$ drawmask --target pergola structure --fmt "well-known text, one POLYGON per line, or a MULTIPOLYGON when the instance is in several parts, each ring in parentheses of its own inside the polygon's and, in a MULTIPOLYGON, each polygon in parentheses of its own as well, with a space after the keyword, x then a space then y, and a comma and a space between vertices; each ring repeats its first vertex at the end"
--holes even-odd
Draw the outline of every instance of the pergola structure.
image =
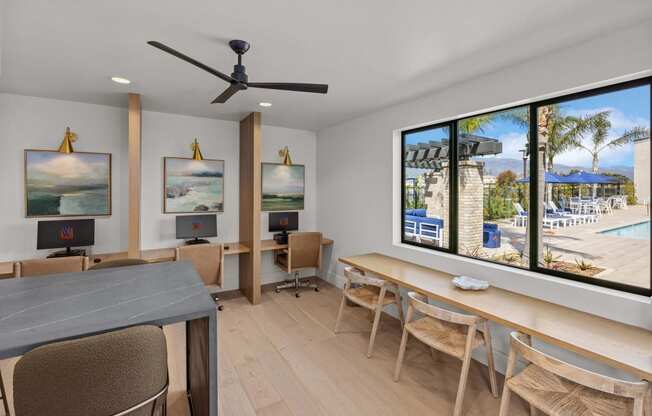
MULTIPOLYGON (((449 158, 450 145, 449 140, 445 139, 440 141, 430 141, 427 143, 421 143, 413 145, 406 145, 405 149, 404 162, 405 167, 440 170, 443 162, 448 162, 449 158)), ((502 143, 496 139, 468 134, 460 134, 458 145, 458 156, 460 160, 467 160, 474 156, 494 155, 502 153, 502 143)))

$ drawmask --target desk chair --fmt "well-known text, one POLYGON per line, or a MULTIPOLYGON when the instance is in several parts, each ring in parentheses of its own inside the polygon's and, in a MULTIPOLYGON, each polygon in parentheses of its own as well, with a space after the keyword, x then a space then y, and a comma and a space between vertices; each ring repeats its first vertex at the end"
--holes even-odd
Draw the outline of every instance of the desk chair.
MULTIPOLYGON (((202 279, 209 290, 218 288, 222 285, 223 279, 223 274, 224 252, 222 244, 197 244, 183 246, 175 248, 175 261, 191 261, 202 279)), ((219 299, 215 293, 211 294, 219 310, 223 310, 223 306, 219 303, 219 299)))
POLYGON ((299 271, 304 269, 315 268, 319 271, 321 264, 322 234, 318 232, 300 232, 288 234, 288 249, 275 253, 275 264, 289 274, 295 278, 286 280, 286 283, 276 287, 277 294, 283 289, 294 289, 296 298, 300 296, 299 292, 300 288, 312 288, 316 291, 320 291, 317 284, 313 284, 308 281, 301 281, 299 278, 299 271))
POLYGON ((78 256, 72 256, 68 257, 62 257, 41 259, 21 261, 16 263, 16 277, 30 277, 69 272, 80 272, 88 269, 88 257, 78 256))
POLYGON ((146 260, 135 258, 126 258, 124 259, 120 259, 103 261, 95 264, 89 267, 89 270, 96 270, 112 268, 149 264, 146 260))
POLYGON ((516 393, 531 405, 531 415, 536 415, 539 409, 547 415, 556 416, 594 415, 607 416, 626 415, 643 416, 645 397, 650 388, 649 382, 631 382, 615 379, 573 366, 537 350, 531 346, 531 338, 527 335, 516 332, 511 332, 511 346, 500 409, 500 416, 508 416, 511 393, 516 393), (528 362, 524 370, 515 375, 514 372, 518 354, 528 362))
POLYGON ((398 285, 389 282, 375 277, 366 276, 360 271, 352 267, 348 267, 344 269, 345 280, 342 299, 336 320, 334 332, 338 333, 339 327, 345 304, 347 299, 375 313, 366 357, 371 358, 376 335, 383 309, 389 305, 394 304, 397 308, 402 326, 404 322, 400 293, 398 285), (358 285, 358 287, 351 287, 354 285, 358 285))
POLYGON ((394 375, 395 381, 399 381, 400 373, 408 339, 408 334, 410 334, 433 349, 446 353, 460 359, 463 363, 454 410, 454 416, 461 416, 462 408, 472 353, 474 349, 483 345, 486 347, 491 391, 494 397, 498 397, 498 392, 493 357, 492 346, 488 322, 481 317, 453 312, 429 304, 426 297, 414 292, 408 292, 409 304, 394 375), (415 310, 425 315, 421 318, 412 320, 415 310))
POLYGON ((139 326, 80 339, 55 343, 39 347, 25 354, 16 365, 14 375, 14 403, 16 416, 66 415, 71 416, 105 415, 118 416, 142 416, 165 415, 166 397, 168 386, 166 341, 162 330, 155 326, 139 326))

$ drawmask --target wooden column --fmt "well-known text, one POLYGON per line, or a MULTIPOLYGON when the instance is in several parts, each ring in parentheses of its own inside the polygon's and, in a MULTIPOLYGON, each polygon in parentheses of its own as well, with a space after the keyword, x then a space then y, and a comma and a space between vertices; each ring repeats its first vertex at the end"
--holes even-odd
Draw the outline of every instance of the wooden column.
POLYGON ((128 104, 128 167, 129 199, 129 222, 128 245, 128 258, 139 258, 141 254, 140 237, 140 211, 141 189, 141 103, 139 94, 130 93, 128 104))
POLYGON ((261 256, 261 231, 260 227, 261 211, 261 151, 262 143, 261 120, 261 113, 255 112, 250 114, 240 122, 240 188, 239 193, 240 197, 239 204, 240 213, 239 218, 239 240, 250 248, 250 252, 239 256, 240 289, 253 305, 260 303, 261 287, 260 278, 261 256))

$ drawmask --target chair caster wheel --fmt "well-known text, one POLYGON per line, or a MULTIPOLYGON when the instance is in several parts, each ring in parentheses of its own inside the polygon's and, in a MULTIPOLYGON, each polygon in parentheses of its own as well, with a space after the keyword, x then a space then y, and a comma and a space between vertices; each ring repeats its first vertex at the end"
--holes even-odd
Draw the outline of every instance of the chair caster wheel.
POLYGON ((319 288, 317 287, 315 287, 314 290, 315 292, 319 292, 319 288))
POLYGON ((295 293, 295 297, 298 298, 300 297, 300 294, 299 293, 295 293))
POLYGON ((223 305, 219 305, 217 308, 218 311, 222 311, 224 308, 224 306, 223 305))
POLYGON ((277 293, 280 293, 280 289, 275 289, 276 294, 277 293))

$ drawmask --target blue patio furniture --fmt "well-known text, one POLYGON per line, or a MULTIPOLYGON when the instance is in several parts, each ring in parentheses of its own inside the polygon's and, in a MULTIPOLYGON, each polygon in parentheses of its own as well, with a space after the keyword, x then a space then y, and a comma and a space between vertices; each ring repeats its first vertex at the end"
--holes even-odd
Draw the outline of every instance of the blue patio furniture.
POLYGON ((500 248, 501 244, 501 230, 499 229, 497 224, 485 223, 483 225, 483 248, 500 248))
POLYGON ((438 218, 427 217, 427 209, 406 209, 404 217, 404 231, 406 235, 415 237, 420 242, 422 237, 433 241, 437 243, 441 246, 443 244, 442 237, 442 233, 444 222, 442 219, 438 218))

